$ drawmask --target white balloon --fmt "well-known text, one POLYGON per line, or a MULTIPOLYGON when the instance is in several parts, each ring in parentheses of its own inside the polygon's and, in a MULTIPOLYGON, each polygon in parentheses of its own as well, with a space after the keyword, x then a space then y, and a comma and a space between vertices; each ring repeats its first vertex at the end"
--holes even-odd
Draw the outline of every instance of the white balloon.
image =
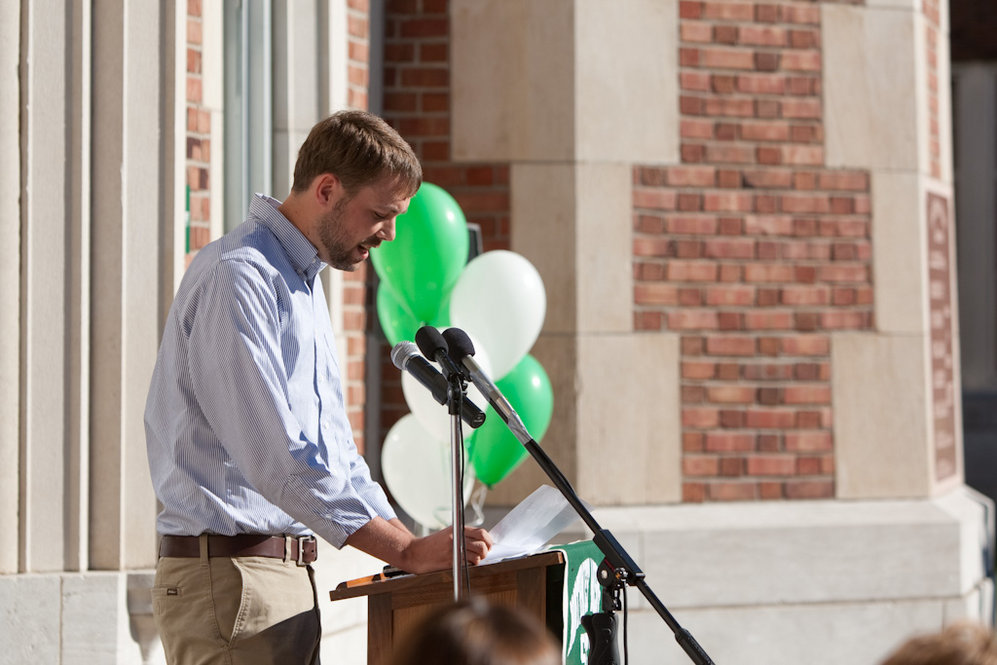
MULTIPOLYGON (((421 384, 408 372, 403 372, 401 381, 404 398, 411 412, 427 432, 439 440, 450 442, 450 416, 446 405, 437 403, 429 390, 421 384)), ((487 352, 482 349, 476 339, 468 334, 475 349, 475 360, 486 374, 491 375, 491 363, 487 352)), ((473 384, 469 384, 466 397, 484 412, 488 405, 487 401, 473 384)), ((475 431, 466 423, 462 421, 462 430, 465 440, 475 431)))
POLYGON ((525 257, 507 250, 493 250, 477 256, 464 268, 453 289, 450 302, 450 318, 452 325, 461 328, 478 340, 489 356, 494 374, 493 379, 498 380, 510 371, 531 349, 542 327, 546 308, 546 297, 543 282, 537 270, 525 257))
MULTIPOLYGON (((449 526, 452 520, 451 459, 449 442, 437 440, 424 430, 414 416, 406 414, 389 430, 382 448, 381 457, 382 471, 385 481, 393 496, 404 511, 421 524, 433 529, 449 526)), ((464 486, 463 491, 465 503, 470 497, 475 478, 472 468, 464 455, 464 486)))

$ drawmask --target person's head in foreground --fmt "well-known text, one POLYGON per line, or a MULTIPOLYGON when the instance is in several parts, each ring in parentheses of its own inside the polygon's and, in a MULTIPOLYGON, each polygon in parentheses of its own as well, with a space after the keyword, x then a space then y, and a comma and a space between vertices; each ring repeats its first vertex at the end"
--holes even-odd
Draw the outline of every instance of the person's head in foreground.
POLYGON ((392 665, 559 665, 561 661, 558 645, 540 620, 515 608, 492 604, 480 597, 465 603, 452 604, 435 611, 412 629, 397 647, 392 665))
POLYGON ((997 642, 992 629, 971 621, 962 621, 953 624, 938 632, 913 636, 900 645, 881 665, 997 665, 997 642))

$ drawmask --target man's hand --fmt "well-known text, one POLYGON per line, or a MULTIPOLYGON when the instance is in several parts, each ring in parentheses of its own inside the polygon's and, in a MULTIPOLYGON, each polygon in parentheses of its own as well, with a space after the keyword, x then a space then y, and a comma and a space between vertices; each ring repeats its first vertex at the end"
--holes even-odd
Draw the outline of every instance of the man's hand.
MULTIPOLYGON (((415 538, 404 553, 404 561, 398 567, 409 572, 418 573, 447 569, 452 565, 453 555, 453 539, 452 528, 446 528, 422 538, 415 538)), ((484 528, 465 527, 464 534, 466 561, 473 565, 479 563, 487 554, 493 543, 491 536, 484 528)))
MULTIPOLYGON (((420 538, 416 537, 397 520, 386 521, 378 516, 356 531, 346 540, 347 544, 363 551, 407 572, 420 573, 447 569, 452 565, 453 545, 451 527, 420 538)), ((491 536, 485 529, 466 526, 464 532, 466 559, 472 565, 479 563, 485 556, 493 543, 491 536)))

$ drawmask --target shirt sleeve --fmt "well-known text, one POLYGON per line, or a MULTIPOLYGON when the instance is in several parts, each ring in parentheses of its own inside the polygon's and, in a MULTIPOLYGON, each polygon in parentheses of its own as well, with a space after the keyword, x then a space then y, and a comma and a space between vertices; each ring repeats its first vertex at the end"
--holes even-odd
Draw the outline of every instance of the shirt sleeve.
POLYGON ((189 347, 190 371, 195 395, 206 419, 238 470, 259 494, 335 546, 342 547, 348 536, 385 510, 387 502, 382 489, 370 479, 365 463, 354 448, 349 468, 330 468, 320 447, 308 439, 289 406, 288 378, 281 346, 281 311, 290 304, 260 268, 247 261, 227 260, 219 263, 212 274, 206 276, 190 331, 189 347))

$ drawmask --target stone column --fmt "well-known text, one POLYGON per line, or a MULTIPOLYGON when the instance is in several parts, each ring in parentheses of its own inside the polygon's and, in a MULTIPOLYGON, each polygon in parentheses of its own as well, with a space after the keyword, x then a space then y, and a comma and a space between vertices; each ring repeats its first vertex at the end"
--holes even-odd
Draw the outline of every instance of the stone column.
POLYGON ((163 47, 163 21, 159 5, 110 1, 97 3, 94 9, 93 157, 91 402, 92 406, 90 548, 92 568, 111 570, 152 566, 155 562, 155 501, 145 452, 144 407, 161 331, 159 298, 161 271, 167 258, 161 254, 162 226, 174 224, 166 212, 166 197, 173 197, 160 186, 165 177, 164 154, 173 152, 161 130, 164 124, 162 60, 170 50, 163 47))
MULTIPOLYGON (((635 335, 632 316, 631 161, 678 160, 676 78, 659 74, 676 68, 677 4, 638 0, 607 11, 597 2, 565 0, 538 4, 525 1, 484 3, 456 0, 452 4, 452 149, 454 161, 508 161, 511 165, 511 249, 529 259, 541 272, 548 296, 547 320, 533 352, 550 375, 555 397, 554 415, 543 445, 586 498, 599 504, 675 501, 680 497, 679 453, 678 336, 671 333, 635 335), (640 103, 634 103, 628 92, 640 89, 640 103)), ((511 500, 545 479, 533 464, 524 464, 492 491, 494 501, 511 500)))

